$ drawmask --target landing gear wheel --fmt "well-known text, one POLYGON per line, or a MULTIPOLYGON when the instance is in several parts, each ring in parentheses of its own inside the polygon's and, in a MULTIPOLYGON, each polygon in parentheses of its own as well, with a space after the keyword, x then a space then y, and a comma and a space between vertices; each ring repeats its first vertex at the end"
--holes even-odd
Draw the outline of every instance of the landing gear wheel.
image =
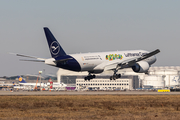
POLYGON ((97 76, 94 75, 90 75, 90 74, 86 77, 84 77, 85 82, 87 80, 89 81, 97 76))
POLYGON ((87 78, 89 82, 90 81, 91 77, 92 76, 88 76, 87 78))
POLYGON ((117 80, 119 78, 118 74, 114 77, 116 77, 117 80))
POLYGON ((121 74, 118 74, 118 77, 121 78, 121 74))
POLYGON ((113 76, 113 80, 116 80, 116 76, 113 76))
POLYGON ((121 78, 121 74, 117 74, 116 77, 116 79, 121 78))
POLYGON ((112 76, 110 76, 110 80, 112 80, 112 76))

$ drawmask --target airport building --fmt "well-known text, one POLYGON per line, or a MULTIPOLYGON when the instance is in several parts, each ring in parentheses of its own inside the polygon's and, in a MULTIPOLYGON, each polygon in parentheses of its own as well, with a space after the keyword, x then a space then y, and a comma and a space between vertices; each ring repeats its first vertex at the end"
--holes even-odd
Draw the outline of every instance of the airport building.
MULTIPOLYGON (((85 81, 83 78, 89 74, 86 72, 74 72, 66 70, 60 69, 58 70, 57 75, 57 80, 59 83, 62 82, 67 85, 77 89, 83 89, 85 88, 101 90, 111 90, 113 89, 124 90, 126 89, 131 90, 139 88, 180 88, 180 66, 166 66, 162 67, 150 67, 148 74, 140 73, 135 73, 131 68, 119 70, 116 74, 120 74, 123 76, 120 78, 115 80, 111 80, 109 79, 110 77, 113 73, 113 71, 106 71, 100 74, 96 74, 96 78, 89 81, 85 81)), ((11 83, 12 85, 12 82, 18 83, 17 79, 16 81, 17 76, 13 76, 5 79, 4 78, 0 78, 7 83, 11 83)), ((27 82, 36 82, 37 80, 37 76, 29 76, 27 75, 23 77, 26 78, 27 82)), ((42 81, 40 82, 46 83, 49 78, 49 76, 47 79, 42 77, 42 81)), ((53 82, 57 82, 55 76, 53 82)))
POLYGON ((138 73, 133 72, 131 69, 120 70, 119 72, 122 74, 127 75, 138 75, 140 83, 141 85, 142 83, 142 88, 147 88, 149 86, 151 88, 162 88, 169 87, 167 88, 174 87, 179 87, 180 85, 180 66, 165 66, 161 67, 150 67, 149 72, 148 74, 138 73))
POLYGON ((76 86, 76 89, 80 89, 85 88, 95 89, 100 90, 98 89, 105 90, 111 90, 115 89, 122 90, 126 89, 130 90, 134 89, 139 88, 139 81, 138 76, 122 76, 121 79, 114 80, 110 80, 109 77, 110 76, 99 75, 98 74, 96 78, 89 81, 88 80, 84 80, 85 75, 81 75, 73 76, 75 75, 69 76, 71 75, 65 76, 67 75, 62 75, 61 78, 61 82, 63 82, 65 84, 72 86, 76 86))
POLYGON ((114 89, 122 90, 126 90, 124 89, 132 90, 140 87, 140 85, 139 80, 137 75, 127 75, 129 76, 124 75, 119 79, 115 80, 111 80, 110 81, 109 76, 113 74, 109 73, 105 73, 96 75, 96 78, 89 81, 88 80, 84 80, 84 78, 87 74, 87 72, 83 72, 79 73, 75 72, 71 72, 67 74, 66 69, 65 71, 61 69, 60 68, 59 73, 61 73, 60 77, 59 77, 63 83, 67 84, 76 85, 76 89, 89 88, 89 89, 102 90, 116 90, 114 89), (65 74, 66 72, 66 76, 65 74))
POLYGON ((76 79, 76 89, 87 88, 91 89, 104 90, 126 90, 124 89, 132 90, 138 88, 139 88, 139 83, 138 76, 123 76, 121 79, 111 80, 106 77, 102 76, 102 79, 101 76, 98 77, 98 78, 88 81, 89 80, 80 79, 76 79))
POLYGON ((98 76, 94 79, 89 81, 85 81, 83 78, 89 74, 86 72, 82 72, 76 73, 78 72, 72 72, 60 69, 58 69, 60 70, 56 73, 60 83, 60 78, 62 83, 63 82, 68 83, 64 81, 69 81, 69 84, 70 83, 75 84, 77 89, 88 87, 90 88, 107 89, 122 89, 120 90, 128 89, 130 90, 138 88, 162 88, 169 87, 167 88, 174 87, 179 87, 180 85, 180 66, 165 66, 163 67, 150 67, 149 72, 148 74, 140 73, 135 73, 131 68, 119 70, 117 74, 121 74, 123 76, 119 79, 115 80, 109 80, 109 75, 110 77, 113 73, 112 71, 108 71, 104 72, 101 74, 95 75, 98 76))

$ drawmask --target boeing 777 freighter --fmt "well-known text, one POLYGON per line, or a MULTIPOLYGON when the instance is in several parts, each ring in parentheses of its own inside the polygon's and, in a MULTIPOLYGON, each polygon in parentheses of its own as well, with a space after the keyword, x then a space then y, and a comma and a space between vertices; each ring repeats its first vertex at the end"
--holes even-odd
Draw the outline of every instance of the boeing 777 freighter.
POLYGON ((152 52, 150 52, 143 50, 139 50, 121 51, 101 52, 90 53, 70 54, 68 56, 59 43, 55 38, 51 32, 46 26, 44 30, 47 40, 52 58, 47 59, 28 56, 27 55, 15 54, 18 56, 26 57, 35 59, 37 60, 24 60, 27 61, 44 62, 45 64, 68 70, 79 72, 87 71, 89 74, 83 79, 88 80, 92 79, 96 77, 95 74, 98 74, 103 72, 104 71, 111 70, 115 73, 111 76, 110 75, 110 80, 115 80, 121 77, 121 74, 117 74, 117 70, 127 68, 132 68, 133 71, 139 73, 148 73, 148 71, 151 65, 156 62, 156 58, 157 57, 153 56, 161 51, 158 49, 152 52))

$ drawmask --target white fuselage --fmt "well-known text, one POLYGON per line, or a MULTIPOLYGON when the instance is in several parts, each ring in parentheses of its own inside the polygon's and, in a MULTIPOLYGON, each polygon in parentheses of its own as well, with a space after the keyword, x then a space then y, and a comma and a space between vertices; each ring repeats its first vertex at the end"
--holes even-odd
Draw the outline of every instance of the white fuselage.
MULTIPOLYGON (((43 87, 51 86, 50 85, 49 81, 48 83, 40 83, 42 84, 38 83, 37 84, 35 83, 19 83, 19 85, 28 86, 37 86, 35 85, 43 87)), ((59 83, 55 82, 51 85, 54 87, 66 87, 67 85, 63 83, 59 83)))
MULTIPOLYGON (((73 60, 74 61, 70 63, 72 64, 66 65, 68 64, 60 62, 62 66, 57 66, 57 64, 53 61, 57 61, 54 58, 46 59, 45 64, 46 64, 58 67, 69 70, 81 72, 79 71, 87 71, 91 73, 101 73, 104 71, 108 70, 112 70, 116 68, 117 64, 118 64, 139 58, 148 53, 150 52, 143 50, 131 50, 129 51, 119 51, 103 52, 89 53, 71 54, 68 55, 70 60, 69 61, 73 60), (63 65, 65 64, 66 66, 64 67, 63 65), (112 68, 107 68, 107 67, 111 67, 112 68), (70 68, 73 67, 73 69, 70 68), (114 63, 114 67, 113 65, 114 63), (76 69, 77 68, 79 69, 76 69)), ((154 56, 152 56, 145 59, 143 61, 147 62, 149 67, 156 61, 156 57, 154 56)), ((128 65, 123 68, 133 67, 128 65)))
MULTIPOLYGON (((93 53, 71 54, 69 55, 71 56, 77 60, 81 67, 81 71, 89 71, 94 69, 94 68, 102 63, 108 62, 109 61, 118 60, 122 62, 124 61, 138 57, 140 57, 145 54, 149 53, 149 52, 142 50, 133 50, 131 51, 119 51, 105 52, 93 53), (109 54, 109 57, 115 55, 113 56, 118 55, 122 55, 122 58, 118 59, 120 58, 111 59, 107 59, 106 56, 108 56, 109 54)), ((156 60, 156 58, 157 57, 154 56, 150 57, 144 60, 145 61, 149 63, 149 65, 153 64, 156 60)))

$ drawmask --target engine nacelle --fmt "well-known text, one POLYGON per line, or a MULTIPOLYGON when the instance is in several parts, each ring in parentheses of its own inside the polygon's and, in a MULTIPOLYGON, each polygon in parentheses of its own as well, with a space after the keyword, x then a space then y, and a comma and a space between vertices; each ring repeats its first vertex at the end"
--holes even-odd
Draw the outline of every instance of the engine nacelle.
POLYGON ((139 73, 146 73, 149 69, 150 66, 149 65, 146 61, 139 61, 141 62, 137 62, 134 66, 132 66, 133 71, 139 73))

